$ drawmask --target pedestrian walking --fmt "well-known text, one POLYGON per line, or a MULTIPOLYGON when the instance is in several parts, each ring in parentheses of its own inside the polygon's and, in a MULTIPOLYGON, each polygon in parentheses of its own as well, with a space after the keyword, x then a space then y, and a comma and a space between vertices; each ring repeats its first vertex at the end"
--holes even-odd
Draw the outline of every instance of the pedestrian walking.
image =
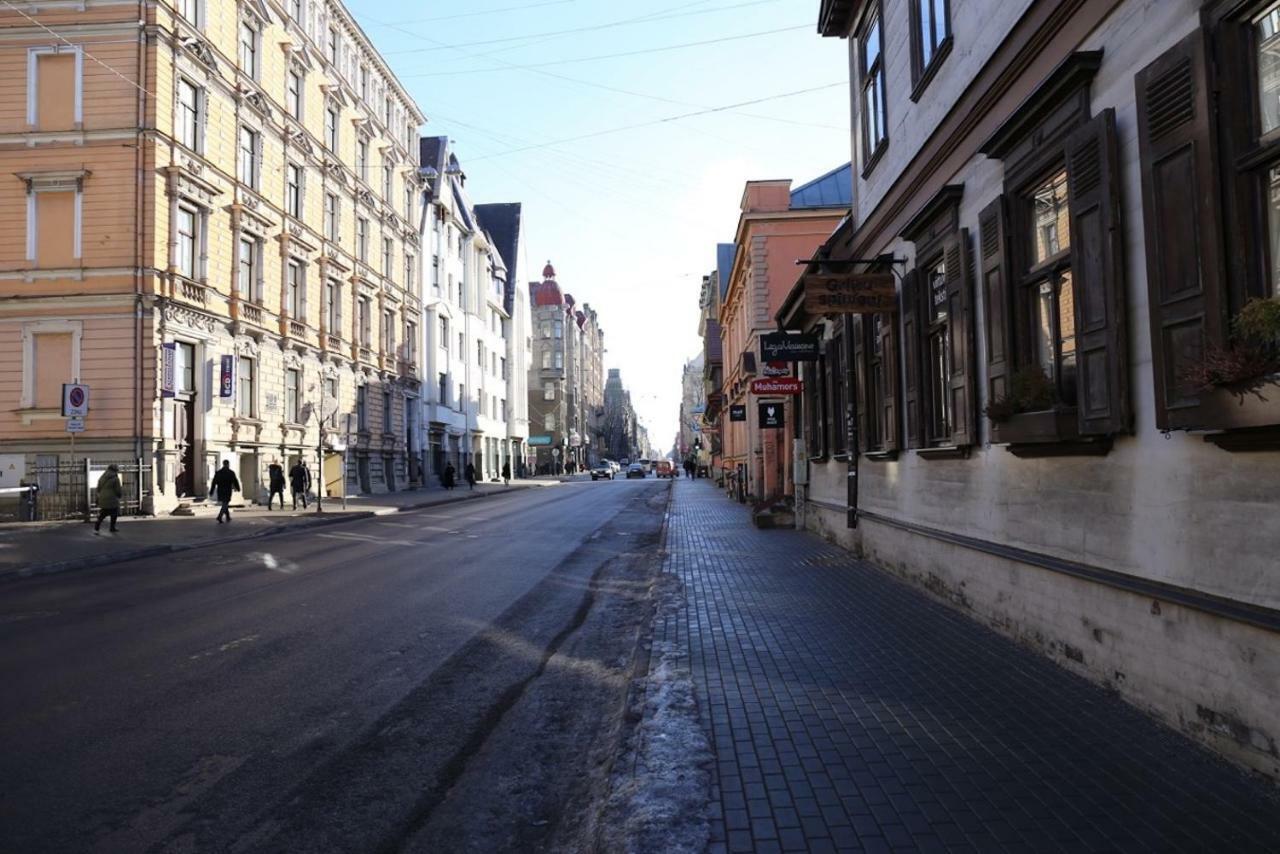
POLYGON ((231 520, 229 509, 232 493, 241 491, 241 486, 236 475, 231 469, 229 460, 224 460, 221 468, 215 474, 211 482, 210 493, 220 505, 220 510, 217 517, 218 524, 222 524, 224 515, 228 524, 231 520))
POLYGON ((511 468, 509 462, 504 462, 502 468, 501 474, 505 485, 509 484, 511 473, 511 468))
POLYGON ((103 520, 109 516, 110 520, 109 532, 118 533, 117 524, 123 492, 117 465, 109 464, 105 472, 100 476, 97 486, 97 499, 99 510, 99 514, 95 528, 95 533, 99 532, 103 520))
POLYGON ((279 495, 281 503, 281 510, 284 506, 284 493, 286 482, 283 466, 277 461, 273 461, 269 466, 268 470, 269 476, 269 494, 268 509, 272 508, 273 500, 276 495, 279 495))
POLYGON ((442 484, 446 489, 451 490, 454 488, 456 479, 456 470, 452 463, 448 463, 442 477, 442 484))
POLYGON ((307 507, 307 491, 311 486, 311 475, 303 462, 299 461, 291 468, 289 475, 293 506, 296 511, 299 498, 301 496, 304 511, 307 507))
POLYGON ((474 489, 476 482, 476 470, 474 464, 470 462, 468 462, 464 470, 464 475, 469 485, 469 489, 474 489))

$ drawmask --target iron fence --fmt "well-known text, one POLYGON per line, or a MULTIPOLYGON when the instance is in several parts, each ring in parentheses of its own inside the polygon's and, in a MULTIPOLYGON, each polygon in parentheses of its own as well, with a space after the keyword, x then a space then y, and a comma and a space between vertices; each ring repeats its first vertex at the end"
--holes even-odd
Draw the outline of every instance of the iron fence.
MULTIPOLYGON (((97 482, 108 466, 114 463, 117 467, 122 487, 121 516, 142 515, 152 496, 152 470, 141 460, 87 459, 38 463, 33 472, 36 489, 34 503, 35 520, 47 521, 82 518, 89 518, 97 508, 97 482)), ((0 513, 0 520, 8 515, 0 513)))

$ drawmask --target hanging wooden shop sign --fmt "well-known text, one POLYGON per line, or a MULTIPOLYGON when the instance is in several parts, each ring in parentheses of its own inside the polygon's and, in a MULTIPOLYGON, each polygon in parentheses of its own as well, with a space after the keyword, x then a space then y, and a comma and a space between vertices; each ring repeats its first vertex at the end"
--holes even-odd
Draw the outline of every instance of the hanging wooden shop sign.
POLYGON ((895 279, 892 273, 864 273, 860 274, 812 274, 804 276, 804 311, 811 315, 852 314, 870 314, 897 311, 895 279))

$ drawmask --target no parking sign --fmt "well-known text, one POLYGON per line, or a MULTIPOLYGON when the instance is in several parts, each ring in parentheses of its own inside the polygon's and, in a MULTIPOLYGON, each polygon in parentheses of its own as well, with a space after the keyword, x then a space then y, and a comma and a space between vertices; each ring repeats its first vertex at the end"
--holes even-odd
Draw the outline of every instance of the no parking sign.
POLYGON ((89 388, 86 384, 72 383, 65 383, 63 387, 63 395, 62 416, 73 418, 84 418, 87 414, 89 403, 89 388))

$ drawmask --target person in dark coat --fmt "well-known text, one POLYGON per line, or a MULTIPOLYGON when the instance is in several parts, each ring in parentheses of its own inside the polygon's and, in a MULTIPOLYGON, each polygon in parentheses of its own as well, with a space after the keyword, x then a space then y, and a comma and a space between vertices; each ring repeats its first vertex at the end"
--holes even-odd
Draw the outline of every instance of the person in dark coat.
POLYGON ((224 515, 227 522, 231 522, 231 515, 229 511, 229 504, 232 498, 232 493, 241 491, 241 486, 236 475, 231 469, 229 460, 224 460, 221 468, 215 474, 211 483, 210 492, 220 505, 220 511, 217 518, 218 523, 222 524, 224 515))
POLYGON ((101 524, 106 517, 110 517, 109 532, 118 533, 117 524, 123 492, 117 465, 111 463, 100 477, 97 486, 97 501, 99 509, 99 515, 95 528, 95 533, 100 531, 101 524))
POLYGON ((285 476, 283 467, 277 462, 272 462, 269 466, 268 470, 269 474, 269 494, 268 509, 271 509, 274 497, 279 494, 281 502, 281 509, 283 509, 284 503, 284 492, 286 484, 285 476))
POLYGON ((501 474, 505 485, 509 482, 511 475, 511 469, 509 461, 503 463, 501 474))
POLYGON ((291 468, 289 475, 291 491, 293 502, 293 509, 297 509, 298 500, 301 495, 304 511, 307 507, 307 491, 311 486, 311 476, 306 466, 300 461, 291 468))
POLYGON ((468 462, 464 470, 464 475, 470 489, 474 489, 476 482, 476 470, 474 464, 470 462, 468 462))
POLYGON ((455 487, 456 471, 452 463, 448 463, 442 477, 442 485, 447 489, 451 490, 455 487))

